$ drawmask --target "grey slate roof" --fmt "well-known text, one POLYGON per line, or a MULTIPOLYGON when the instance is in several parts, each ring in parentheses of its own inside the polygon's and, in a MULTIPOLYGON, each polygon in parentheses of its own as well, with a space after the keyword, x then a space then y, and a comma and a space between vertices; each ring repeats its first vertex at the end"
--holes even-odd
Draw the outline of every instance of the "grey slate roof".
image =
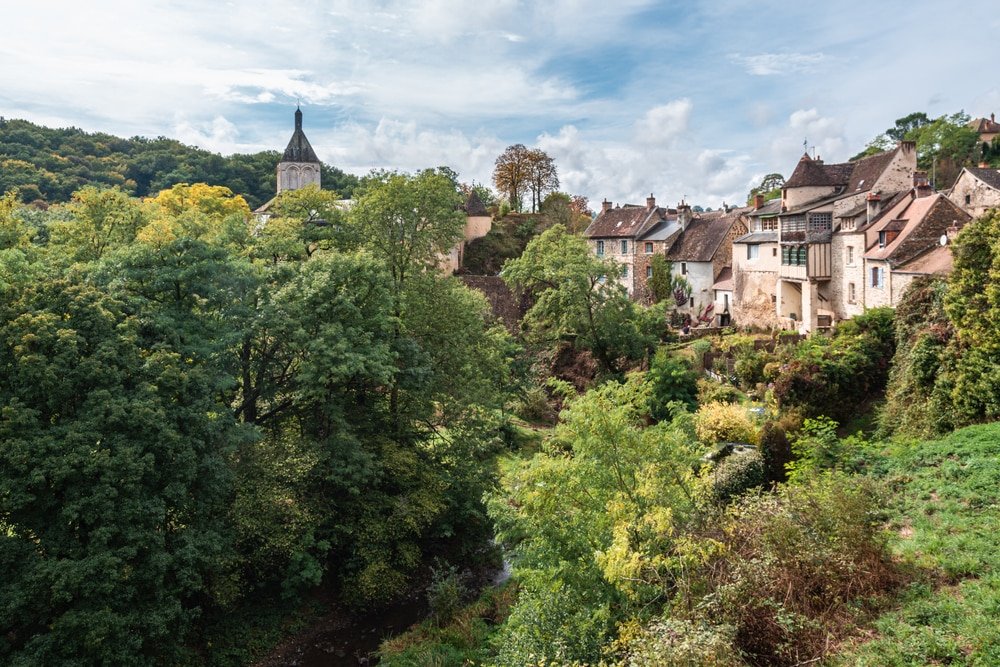
POLYGON ((987 168, 969 167, 967 169, 971 174, 991 187, 995 189, 1000 189, 1000 170, 987 168))
POLYGON ((302 111, 296 108, 295 117, 295 130, 282 156, 282 162, 315 163, 320 163, 319 159, 311 146, 302 129, 302 111))
POLYGON ((764 243, 774 243, 778 242, 778 231, 762 231, 758 232, 752 232, 737 238, 732 243, 745 243, 749 244, 764 243))

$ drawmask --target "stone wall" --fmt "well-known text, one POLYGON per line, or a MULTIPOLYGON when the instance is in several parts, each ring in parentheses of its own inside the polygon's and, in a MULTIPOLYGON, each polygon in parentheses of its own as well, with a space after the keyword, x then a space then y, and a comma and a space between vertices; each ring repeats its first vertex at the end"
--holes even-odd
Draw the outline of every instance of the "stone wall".
POLYGON ((974 217, 978 217, 991 208, 1000 207, 1000 191, 990 187, 965 171, 955 184, 951 192, 948 196, 951 201, 974 217), (965 203, 967 198, 970 203, 965 203))
POLYGON ((847 319, 860 314, 864 311, 865 270, 863 261, 865 238, 863 233, 848 233, 840 232, 833 235, 831 246, 832 277, 830 283, 830 297, 833 310, 837 319, 847 319), (853 247, 853 262, 848 265, 846 247, 853 247), (855 287, 855 296, 853 304, 849 297, 851 282, 855 287))

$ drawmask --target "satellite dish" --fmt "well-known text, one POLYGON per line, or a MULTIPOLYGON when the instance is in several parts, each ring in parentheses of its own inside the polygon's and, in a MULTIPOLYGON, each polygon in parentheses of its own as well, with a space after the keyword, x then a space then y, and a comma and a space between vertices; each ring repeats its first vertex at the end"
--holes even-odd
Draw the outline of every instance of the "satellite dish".
POLYGON ((948 242, 948 238, 947 234, 942 234, 939 240, 939 244, 942 246, 946 246, 948 242))

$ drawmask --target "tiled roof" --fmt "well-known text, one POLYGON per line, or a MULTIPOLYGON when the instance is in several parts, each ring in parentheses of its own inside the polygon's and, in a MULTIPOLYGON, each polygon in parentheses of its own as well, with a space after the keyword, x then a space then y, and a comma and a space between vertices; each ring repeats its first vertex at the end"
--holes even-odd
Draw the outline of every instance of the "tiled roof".
POLYGON ((873 232, 890 231, 898 231, 898 235, 882 249, 875 245, 865 253, 865 259, 886 260, 894 267, 903 265, 939 245, 939 239, 953 223, 962 226, 971 218, 942 194, 938 193, 927 197, 910 197, 908 201, 901 201, 881 220, 870 227, 873 232))
POLYGON ((727 266, 722 269, 713 286, 713 290, 733 291, 734 287, 733 273, 731 267, 727 266))
POLYGON ((735 239, 733 243, 745 243, 749 244, 756 243, 774 243, 778 242, 778 235, 777 231, 761 231, 759 232, 752 232, 735 239))
POLYGON ((871 221, 867 221, 858 225, 855 231, 858 232, 866 230, 882 222, 895 216, 894 211, 898 211, 900 204, 909 201, 912 197, 913 189, 900 191, 889 195, 882 194, 882 204, 878 214, 875 215, 871 221))
POLYGON ((295 113, 295 129, 282 157, 282 162, 313 163, 319 163, 320 161, 310 144, 302 129, 302 113, 298 108, 295 113))
POLYGON ((666 209, 658 207, 650 209, 645 206, 627 205, 620 207, 616 207, 600 213, 588 227, 584 234, 588 238, 636 237, 652 228, 658 222, 666 218, 666 209))
POLYGON ((979 134, 1000 133, 1000 123, 995 122, 995 118, 978 118, 970 121, 967 125, 979 134))
POLYGON ((661 220, 643 232, 639 240, 644 241, 664 241, 681 231, 680 223, 677 220, 677 215, 669 216, 665 220, 661 220))
POLYGON ((475 190, 470 190, 469 194, 464 205, 462 207, 468 216, 488 216, 489 213, 481 199, 478 195, 475 190))
POLYGON ((929 275, 950 273, 953 267, 953 257, 950 246, 938 246, 897 267, 895 271, 902 273, 922 274, 929 275))
POLYGON ((899 148, 863 158, 853 162, 830 164, 811 158, 808 154, 803 155, 792 174, 785 184, 786 188, 810 186, 825 186, 830 187, 843 186, 848 193, 865 192, 869 190, 892 161, 899 148))
POLYGON ((1000 170, 986 168, 968 167, 967 169, 971 174, 991 187, 995 189, 1000 189, 1000 170))
POLYGON ((737 208, 726 212, 722 210, 698 214, 687 226, 667 252, 667 258, 672 261, 681 261, 704 262, 711 261, 732 227, 742 215, 746 215, 750 208, 737 208))
POLYGON ((778 198, 767 201, 760 209, 752 210, 747 214, 751 217, 760 217, 773 216, 779 214, 781 211, 781 198, 778 198))
POLYGON ((848 164, 853 166, 847 186, 846 193, 866 192, 871 189, 879 177, 889 165, 896 154, 898 150, 892 150, 864 158, 848 164))

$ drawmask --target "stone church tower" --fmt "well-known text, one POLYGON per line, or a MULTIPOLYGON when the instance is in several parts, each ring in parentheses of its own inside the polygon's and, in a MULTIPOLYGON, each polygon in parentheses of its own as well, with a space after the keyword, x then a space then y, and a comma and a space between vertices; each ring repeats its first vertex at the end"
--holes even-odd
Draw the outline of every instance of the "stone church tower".
POLYGON ((277 192, 298 189, 311 184, 320 185, 320 179, 321 163, 302 130, 302 112, 298 107, 295 112, 295 128, 292 136, 277 167, 277 192))

